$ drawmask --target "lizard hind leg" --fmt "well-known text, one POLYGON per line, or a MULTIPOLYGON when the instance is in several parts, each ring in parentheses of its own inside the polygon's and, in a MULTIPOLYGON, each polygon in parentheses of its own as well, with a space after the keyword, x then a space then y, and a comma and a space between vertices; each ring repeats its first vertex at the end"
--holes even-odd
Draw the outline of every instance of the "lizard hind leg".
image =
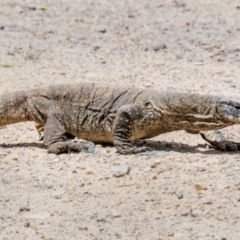
MULTIPOLYGON (((39 137, 39 141, 43 141, 44 139, 44 125, 37 123, 35 123, 35 127, 38 133, 39 137)), ((71 134, 67 132, 66 133, 67 139, 73 139, 76 137, 71 134)))
POLYGON ((78 152, 82 151, 93 152, 94 148, 94 144, 90 142, 83 142, 75 140, 69 140, 67 132, 65 130, 64 123, 62 117, 61 110, 54 101, 47 99, 43 97, 33 97, 28 100, 27 105, 27 110, 29 119, 37 123, 37 129, 40 134, 44 130, 44 136, 43 138, 44 144, 48 149, 48 153, 53 153, 58 154, 67 152, 78 152))
POLYGON ((136 105, 123 105, 123 106, 119 108, 114 122, 113 131, 113 143, 117 149, 118 152, 125 155, 128 154, 134 154, 141 153, 149 151, 151 151, 151 149, 146 147, 137 147, 132 144, 130 140, 131 137, 133 133, 134 123, 135 122, 142 118, 142 111, 140 106, 136 105))

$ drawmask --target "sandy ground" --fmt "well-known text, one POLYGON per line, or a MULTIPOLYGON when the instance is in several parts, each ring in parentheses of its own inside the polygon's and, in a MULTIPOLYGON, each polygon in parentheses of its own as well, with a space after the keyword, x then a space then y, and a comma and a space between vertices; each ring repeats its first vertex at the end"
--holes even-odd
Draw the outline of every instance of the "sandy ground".
MULTIPOLYGON (((46 150, 38 138, 34 125, 30 121, 0 128, 0 239, 147 239, 151 240, 170 239, 240 239, 240 158, 238 153, 225 153, 210 149, 199 136, 180 132, 165 134, 154 139, 158 148, 157 154, 152 156, 123 156, 117 153, 114 147, 104 147, 97 144, 95 154, 65 154, 58 156, 47 154, 46 150), (113 177, 115 167, 126 164, 131 168, 130 173, 120 178, 113 177)), ((1 0, 0 13, 0 94, 59 83, 90 82, 177 91, 238 97, 240 86, 240 2, 231 0, 226 1, 212 0, 183 0, 177 4, 169 0, 124 0, 120 1, 102 0, 57 0, 27 0, 23 1, 1 0)), ((239 127, 235 126, 222 130, 227 137, 240 141, 239 127)))

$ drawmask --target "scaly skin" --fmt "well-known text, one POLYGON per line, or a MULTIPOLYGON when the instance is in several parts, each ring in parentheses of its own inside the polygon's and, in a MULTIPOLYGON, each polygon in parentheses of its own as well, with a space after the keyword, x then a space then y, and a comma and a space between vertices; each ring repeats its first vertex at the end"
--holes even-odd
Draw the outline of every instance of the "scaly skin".
POLYGON ((37 130, 44 139, 44 143, 48 149, 48 152, 58 154, 63 152, 88 150, 86 151, 93 151, 93 146, 92 142, 107 143, 113 143, 116 147, 118 152, 122 154, 132 154, 150 150, 144 147, 138 148, 131 142, 141 139, 146 139, 151 138, 163 133, 180 130, 184 130, 190 133, 200 133, 204 139, 217 148, 224 150, 238 150, 240 145, 226 140, 219 131, 213 131, 229 126, 240 123, 240 100, 229 99, 219 96, 212 96, 193 94, 151 90, 125 88, 107 87, 91 84, 77 84, 73 85, 59 85, 2 95, 0 98, 0 126, 19 122, 30 121, 37 123, 37 130), (74 136, 91 142, 80 142, 70 139, 74 136))

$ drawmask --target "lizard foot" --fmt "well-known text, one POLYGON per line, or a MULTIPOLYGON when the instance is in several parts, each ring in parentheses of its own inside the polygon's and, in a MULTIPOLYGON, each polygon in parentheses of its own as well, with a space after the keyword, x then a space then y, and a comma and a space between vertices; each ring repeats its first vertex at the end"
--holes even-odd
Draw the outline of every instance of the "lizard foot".
POLYGON ((236 151, 240 150, 240 143, 237 143, 232 141, 228 141, 223 135, 220 131, 211 131, 207 132, 200 132, 200 134, 204 140, 205 140, 209 143, 210 143, 213 148, 222 150, 223 151, 236 151))
POLYGON ((90 142, 82 142, 74 140, 73 141, 59 142, 54 143, 49 146, 48 149, 48 153, 52 153, 57 154, 75 152, 79 152, 84 151, 88 153, 93 153, 94 151, 94 143, 90 142))

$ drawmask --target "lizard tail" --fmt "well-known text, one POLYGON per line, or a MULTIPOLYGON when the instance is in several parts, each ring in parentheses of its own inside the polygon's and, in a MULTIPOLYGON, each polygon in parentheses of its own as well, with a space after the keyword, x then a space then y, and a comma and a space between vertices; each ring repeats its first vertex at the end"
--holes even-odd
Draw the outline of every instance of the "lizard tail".
POLYGON ((25 92, 23 91, 18 91, 18 92, 3 94, 0 98, 0 126, 4 126, 5 125, 10 124, 27 121, 29 120, 28 118, 26 104, 27 97, 25 92))

